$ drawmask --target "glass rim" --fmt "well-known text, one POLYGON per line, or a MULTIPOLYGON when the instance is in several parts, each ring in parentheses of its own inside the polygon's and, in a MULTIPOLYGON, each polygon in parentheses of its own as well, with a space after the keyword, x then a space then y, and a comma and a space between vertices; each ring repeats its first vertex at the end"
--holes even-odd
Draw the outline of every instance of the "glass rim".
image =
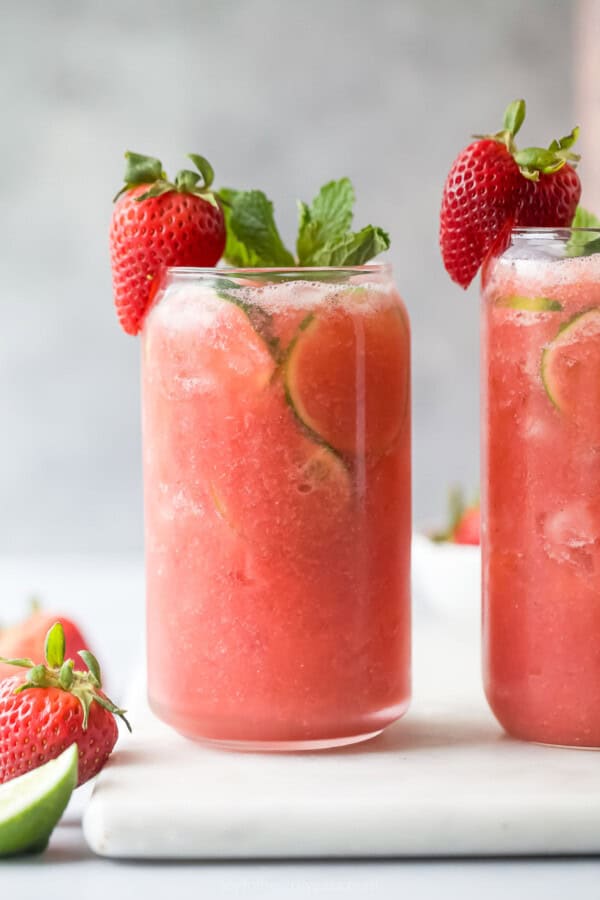
POLYGON ((239 276, 243 277, 260 274, 269 274, 278 275, 304 273, 309 273, 313 275, 320 273, 346 273, 350 275, 371 274, 386 274, 391 273, 392 267, 390 263, 380 263, 355 266, 305 266, 255 267, 234 267, 230 266, 216 267, 194 267, 190 266, 184 267, 172 266, 166 267, 166 274, 188 276, 231 277, 239 276))
POLYGON ((511 235, 519 237, 530 237, 554 239, 577 233, 600 234, 600 227, 573 227, 569 226, 553 227, 542 227, 538 226, 528 227, 519 226, 511 228, 511 235))

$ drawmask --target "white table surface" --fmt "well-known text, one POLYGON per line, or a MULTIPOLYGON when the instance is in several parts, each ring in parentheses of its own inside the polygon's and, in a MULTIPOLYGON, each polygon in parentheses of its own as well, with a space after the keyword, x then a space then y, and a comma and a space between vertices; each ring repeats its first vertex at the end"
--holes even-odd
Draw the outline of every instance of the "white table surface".
MULTIPOLYGON (((3 894, 25 900, 56 895, 74 887, 86 899, 139 895, 150 898, 194 890, 206 898, 303 898, 363 898, 368 894, 384 900, 404 896, 415 898, 506 898, 507 894, 551 900, 569 895, 597 896, 600 879, 600 858, 580 858, 497 860, 416 860, 309 862, 139 863, 111 861, 94 856, 85 843, 81 828, 81 814, 90 791, 85 787, 77 792, 60 825, 54 830, 48 850, 41 856, 0 861, 0 878, 3 894)), ((39 593, 48 608, 77 615, 104 664, 107 685, 119 700, 143 632, 143 582, 141 560, 129 558, 0 558, 0 616, 4 622, 16 618, 31 593, 39 593)))

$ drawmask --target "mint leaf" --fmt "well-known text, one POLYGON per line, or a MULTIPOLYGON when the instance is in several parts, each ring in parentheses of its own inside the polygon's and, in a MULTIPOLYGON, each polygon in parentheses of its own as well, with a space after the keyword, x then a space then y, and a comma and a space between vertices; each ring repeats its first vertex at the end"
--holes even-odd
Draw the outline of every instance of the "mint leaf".
POLYGON ((600 218, 589 211, 578 205, 571 226, 572 228, 600 228, 600 218))
POLYGON ((313 256, 313 266, 356 266, 364 264, 380 253, 388 249, 390 245, 390 237, 383 229, 369 225, 358 232, 345 235, 340 239, 322 247, 313 256))
POLYGON ((241 242, 237 238, 231 226, 231 213, 234 200, 241 192, 227 188, 223 188, 219 190, 219 195, 222 201, 222 208, 224 213, 226 232, 226 245, 223 256, 226 262, 230 265, 242 268, 251 268, 260 267, 261 264, 259 256, 248 248, 241 242))
POLYGON ((316 267, 361 265, 390 247, 389 235, 380 228, 369 226, 356 233, 350 232, 355 196, 351 181, 347 177, 324 184, 310 205, 300 201, 298 205, 299 226, 297 242, 297 262, 282 241, 274 220, 273 205, 262 191, 241 191, 225 188, 219 192, 225 218, 227 237, 224 259, 230 266, 259 268, 264 267, 312 266, 316 267))
POLYGON ((284 245, 277 229, 274 219, 273 205, 262 191, 238 191, 225 189, 219 192, 225 203, 225 212, 227 232, 227 242, 225 250, 225 259, 230 265, 266 267, 295 266, 294 258, 284 245))
POLYGON ((334 242, 347 235, 352 223, 355 194, 350 178, 343 178, 336 181, 331 181, 324 185, 308 207, 304 202, 299 202, 299 229, 296 248, 299 264, 305 266, 315 265, 315 257, 323 246, 334 242))
MULTIPOLYGON (((566 246, 566 252, 569 257, 585 256, 600 252, 600 233, 597 231, 589 231, 573 232, 566 246)), ((600 219, 592 213, 578 205, 572 223, 572 228, 581 228, 600 229, 600 219)))

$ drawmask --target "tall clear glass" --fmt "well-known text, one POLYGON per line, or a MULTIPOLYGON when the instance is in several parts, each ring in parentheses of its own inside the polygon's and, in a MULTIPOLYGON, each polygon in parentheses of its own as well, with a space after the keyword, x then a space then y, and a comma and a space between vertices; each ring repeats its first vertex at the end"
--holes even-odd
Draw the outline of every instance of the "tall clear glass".
POLYGON ((568 746, 599 747, 600 738, 600 232, 577 229, 520 229, 513 231, 507 248, 489 261, 483 274, 482 409, 483 610, 485 683, 488 700, 498 720, 510 734, 526 740, 568 746))
POLYGON ((149 699, 155 714, 186 736, 233 748, 278 750, 315 749, 364 740, 378 733, 405 712, 410 695, 410 626, 409 565, 411 524, 409 323, 387 265, 343 269, 237 270, 169 269, 143 326, 143 420, 149 699))

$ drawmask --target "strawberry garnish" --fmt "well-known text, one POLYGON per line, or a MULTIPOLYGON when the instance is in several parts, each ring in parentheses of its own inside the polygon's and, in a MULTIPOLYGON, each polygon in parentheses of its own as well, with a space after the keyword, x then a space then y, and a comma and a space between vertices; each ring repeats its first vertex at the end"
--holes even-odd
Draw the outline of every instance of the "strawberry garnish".
POLYGON ((72 744, 77 743, 79 755, 79 785, 98 773, 110 755, 118 736, 115 716, 120 717, 131 731, 124 711, 116 706, 102 691, 100 667, 95 657, 87 650, 78 651, 86 666, 86 671, 75 671, 73 659, 65 659, 65 635, 61 624, 57 621, 48 632, 46 638, 46 664, 36 664, 30 659, 0 659, 4 663, 28 669, 26 675, 17 675, 0 682, 0 784, 33 769, 56 757, 72 744))
POLYGON ((570 151, 578 136, 578 129, 546 148, 532 147, 518 151, 514 140, 525 118, 525 101, 518 100, 508 106, 505 112, 503 129, 493 135, 480 136, 460 153, 452 166, 444 187, 440 219, 440 244, 444 264, 451 278, 465 288, 469 285, 488 254, 509 226, 545 227, 570 227, 581 193, 581 186, 574 167, 579 158, 570 151))
POLYGON ((505 145, 493 139, 475 141, 463 150, 455 162, 448 176, 444 190, 440 222, 440 243, 445 266, 452 279, 465 288, 469 285, 506 224, 515 214, 515 198, 520 176, 513 158, 505 145))
POLYGON ((115 199, 110 229, 110 246, 114 300, 122 327, 129 334, 137 334, 155 292, 161 270, 170 266, 212 267, 220 260, 225 246, 225 228, 223 212, 215 194, 211 189, 214 173, 207 159, 196 154, 188 154, 198 171, 181 170, 173 182, 169 181, 158 159, 126 152, 125 184, 115 199))
POLYGON ((525 180, 521 190, 521 200, 515 223, 522 227, 566 227, 571 226, 581 192, 581 185, 578 175, 572 166, 567 163, 558 171, 551 174, 541 174, 538 181, 525 180))

